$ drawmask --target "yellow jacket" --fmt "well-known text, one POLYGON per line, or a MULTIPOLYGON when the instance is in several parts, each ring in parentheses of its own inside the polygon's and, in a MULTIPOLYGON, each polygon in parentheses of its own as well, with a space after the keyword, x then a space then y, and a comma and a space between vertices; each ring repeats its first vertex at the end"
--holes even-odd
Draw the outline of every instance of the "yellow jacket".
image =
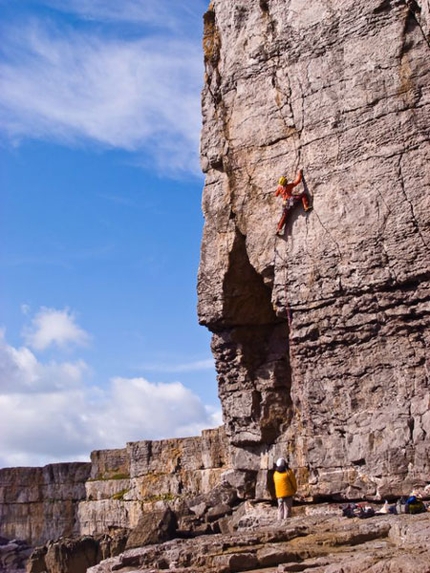
POLYGON ((294 473, 291 469, 286 470, 288 471, 283 472, 275 471, 273 476, 275 488, 275 492, 276 498, 281 498, 293 496, 297 490, 297 486, 296 479, 294 473))

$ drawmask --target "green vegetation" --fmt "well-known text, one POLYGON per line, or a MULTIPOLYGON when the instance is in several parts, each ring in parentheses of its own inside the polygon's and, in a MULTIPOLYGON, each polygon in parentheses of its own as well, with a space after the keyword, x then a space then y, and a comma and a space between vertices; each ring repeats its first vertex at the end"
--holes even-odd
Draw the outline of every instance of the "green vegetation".
POLYGON ((178 498, 180 496, 176 496, 171 493, 165 493, 163 494, 149 496, 144 499, 145 502, 168 501, 172 501, 178 498))
POLYGON ((102 477, 92 478, 88 478, 87 482, 105 481, 116 480, 126 479, 130 479, 130 475, 129 474, 121 473, 116 473, 118 474, 106 475, 102 477))
POLYGON ((120 491, 113 495, 111 499, 114 500, 118 500, 122 501, 124 498, 124 497, 130 490, 131 489, 127 488, 120 491))

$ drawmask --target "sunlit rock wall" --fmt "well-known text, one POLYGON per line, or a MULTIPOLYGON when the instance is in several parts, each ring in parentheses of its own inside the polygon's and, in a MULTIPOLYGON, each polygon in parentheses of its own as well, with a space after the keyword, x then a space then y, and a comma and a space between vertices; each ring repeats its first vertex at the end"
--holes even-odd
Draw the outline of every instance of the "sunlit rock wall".
POLYGON ((94 451, 91 455, 91 463, 69 463, 48 465, 42 468, 12 468, 0 469, 0 535, 9 539, 22 539, 33 545, 39 545, 62 536, 91 535, 117 528, 134 528, 143 513, 151 510, 161 503, 167 503, 174 508, 184 496, 188 497, 206 493, 221 482, 223 473, 231 467, 225 435, 223 428, 204 431, 200 437, 154 441, 131 442, 123 449, 94 451))
POLYGON ((53 539, 62 535, 69 536, 76 533, 76 518, 77 504, 80 500, 85 499, 85 481, 89 478, 91 467, 90 463, 63 463, 48 465, 42 468, 21 467, 0 469, 0 535, 9 539, 18 539, 25 540, 30 544, 43 542, 49 539, 53 539))
POLYGON ((132 528, 136 526, 143 512, 152 510, 160 503, 167 503, 174 509, 183 496, 191 497, 207 492, 220 483, 222 474, 231 467, 225 435, 223 428, 204 431, 200 437, 154 441, 142 441, 129 443, 124 450, 99 451, 92 454, 92 466, 90 478, 86 483, 86 498, 78 505, 77 518, 81 534, 90 534, 107 531, 113 527, 132 528))
POLYGON ((225 425, 233 450, 233 463, 238 471, 254 472, 258 492, 263 491, 268 469, 277 455, 288 454, 299 475, 302 495, 355 497, 407 493, 411 485, 430 481, 429 341, 430 311, 430 10, 428 0, 259 0, 213 0, 205 16, 202 163, 206 176, 202 205, 205 218, 198 283, 200 322, 210 328, 225 425), (280 174, 292 179, 298 167, 304 167, 305 185, 312 198, 313 210, 306 214, 299 206, 290 218, 284 237, 274 236, 282 202, 273 196, 280 174))

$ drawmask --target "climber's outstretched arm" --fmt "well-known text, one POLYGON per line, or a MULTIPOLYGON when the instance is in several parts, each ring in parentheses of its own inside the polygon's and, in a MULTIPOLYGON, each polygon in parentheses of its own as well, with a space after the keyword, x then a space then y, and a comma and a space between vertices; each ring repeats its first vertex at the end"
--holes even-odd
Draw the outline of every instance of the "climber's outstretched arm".
POLYGON ((302 180, 302 169, 298 169, 300 170, 298 171, 295 179, 292 184, 293 186, 297 186, 302 180))

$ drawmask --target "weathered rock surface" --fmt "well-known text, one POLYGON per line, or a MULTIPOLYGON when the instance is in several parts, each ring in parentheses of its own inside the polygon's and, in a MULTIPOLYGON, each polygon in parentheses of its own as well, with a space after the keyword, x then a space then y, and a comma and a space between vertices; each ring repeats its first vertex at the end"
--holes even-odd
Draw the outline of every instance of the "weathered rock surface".
POLYGON ((136 526, 131 530, 112 527, 105 533, 90 535, 67 537, 51 540, 33 550, 27 565, 27 573, 84 573, 89 567, 97 564, 101 561, 118 555, 124 551, 137 547, 160 544, 174 538, 193 538, 197 535, 218 533, 223 530, 229 532, 233 530, 234 520, 226 517, 233 513, 234 506, 238 504, 237 492, 224 483, 206 494, 201 494, 193 498, 175 499, 175 513, 166 502, 156 502, 154 511, 147 508, 142 514, 136 526))
POLYGON ((27 560, 33 549, 27 545, 27 543, 21 540, 9 540, 0 536, 0 572, 15 573, 24 573, 27 560))
POLYGON ((208 493, 221 482, 222 473, 231 466, 225 434, 223 428, 204 431, 201 437, 155 441, 130 442, 124 450, 102 451, 92 454, 92 463, 91 478, 86 483, 86 499, 79 503, 77 519, 80 535, 106 532, 111 526, 132 529, 137 526, 142 515, 150 511, 164 509, 167 502, 176 511, 182 504, 182 498, 195 496, 208 493))
POLYGON ((364 520, 356 518, 348 519, 338 517, 339 510, 328 507, 323 511, 313 507, 314 515, 308 516, 303 514, 292 518, 282 525, 276 522, 276 508, 253 506, 248 504, 236 521, 236 532, 229 535, 200 536, 194 539, 178 539, 150 547, 128 550, 118 557, 107 560, 89 569, 88 573, 137 572, 152 573, 164 568, 174 573, 190 572, 197 573, 229 573, 247 571, 270 573, 292 571, 311 571, 319 573, 360 573, 367 571, 374 573, 390 572, 395 573, 429 573, 430 549, 428 542, 430 531, 430 514, 377 516, 364 520))
POLYGON ((12 468, 0 469, 0 534, 9 539, 21 539, 26 541, 31 545, 44 542, 49 539, 58 537, 62 535, 71 535, 76 532, 75 527, 78 502, 85 498, 85 481, 89 478, 91 465, 87 463, 51 464, 43 468, 12 468))
POLYGON ((256 497, 267 489, 267 473, 276 457, 287 453, 299 476, 300 494, 312 498, 332 496, 355 498, 405 494, 414 486, 430 481, 429 341, 430 337, 430 6, 428 0, 264 0, 257 2, 213 0, 205 17, 204 48, 206 73, 203 100, 202 165, 206 175, 203 202, 205 220, 198 284, 200 321, 213 332, 212 344, 226 429, 233 448, 234 481, 246 471, 248 487, 253 474, 256 497), (274 236, 282 205, 274 194, 280 174, 293 178, 299 165, 304 168, 304 186, 312 196, 313 210, 306 213, 298 206, 290 217, 284 237, 274 236))
POLYGON ((282 527, 274 525, 275 507, 240 502, 271 498, 271 465, 278 456, 287 454, 299 480, 298 500, 393 499, 430 483, 430 382, 428 352, 430 337, 430 5, 428 0, 213 0, 206 14, 203 44, 206 73, 203 95, 202 165, 206 175, 203 203, 205 221, 198 284, 200 322, 211 329, 225 428, 204 432, 200 438, 129 443, 124 449, 93 452, 90 464, 65 464, 0 470, 0 535, 42 545, 30 560, 31 573, 79 573, 104 557, 110 558, 90 570, 94 573, 170 570, 201 572, 276 571, 429 573, 429 516, 380 516, 367 521, 342 519, 337 515, 306 515, 302 512, 282 527), (299 206, 291 215, 284 236, 274 236, 282 207, 273 194, 280 174, 292 178, 300 166, 304 168, 303 188, 311 195, 313 210, 305 214, 299 206), (144 524, 147 514, 173 509, 183 538, 127 550, 117 557, 132 529, 130 545, 153 542, 144 524), (114 531, 127 532, 115 538, 102 537, 114 531))
MULTIPOLYGON (((222 473, 231 468, 228 446, 223 428, 204 431, 201 437, 155 441, 130 442, 125 449, 96 451, 91 454, 91 463, 52 464, 42 468, 12 468, 0 469, 0 534, 9 539, 20 538, 34 546, 63 537, 102 534, 115 528, 132 529, 137 526, 142 515, 150 511, 164 509, 167 501, 178 511, 184 505, 182 499, 208 494, 220 486, 222 473)), ((210 503, 205 505, 204 514, 208 510, 210 503)))
POLYGON ((128 537, 126 547, 128 549, 153 544, 162 543, 174 538, 178 527, 176 515, 170 508, 166 507, 165 509, 156 511, 148 512, 142 515, 137 525, 132 531, 128 537))
POLYGON ((119 555, 125 550, 129 532, 125 530, 118 529, 102 535, 77 537, 78 538, 61 538, 54 541, 50 541, 44 545, 37 548, 31 554, 26 566, 26 573, 85 573, 89 567, 93 566, 105 559, 119 555))

